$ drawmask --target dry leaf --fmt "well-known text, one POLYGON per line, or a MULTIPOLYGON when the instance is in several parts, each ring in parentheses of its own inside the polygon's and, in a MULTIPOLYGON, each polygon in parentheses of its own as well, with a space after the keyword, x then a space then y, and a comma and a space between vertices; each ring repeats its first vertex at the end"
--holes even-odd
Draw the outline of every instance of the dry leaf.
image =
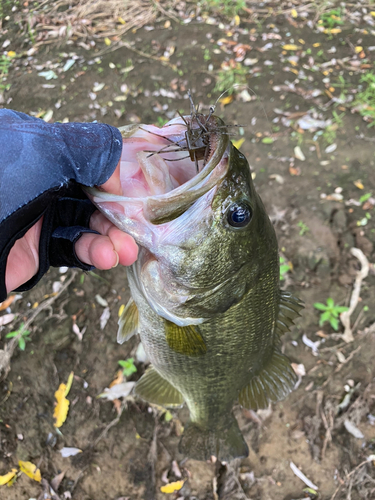
POLYGON ((301 172, 299 167, 295 168, 297 167, 290 166, 289 169, 289 173, 294 176, 299 176, 301 172))
POLYGON ((121 368, 117 373, 115 378, 111 383, 109 386, 109 388, 114 387, 112 386, 116 385, 120 384, 124 382, 124 376, 123 371, 121 368))
POLYGON ((18 470, 13 468, 10 472, 4 475, 0 476, 0 485, 4 485, 10 482, 15 476, 18 470))
POLYGON ((287 45, 283 45, 282 47, 284 50, 288 50, 293 51, 298 50, 300 47, 294 44, 285 44, 287 45))
POLYGON ((238 149, 240 148, 245 141, 245 138, 240 138, 239 140, 233 141, 232 142, 233 146, 238 149))
POLYGON ((233 100, 233 95, 229 95, 229 96, 221 98, 219 101, 223 106, 230 104, 233 100))
POLYGON ((0 311, 4 310, 10 306, 14 300, 16 296, 16 295, 12 294, 14 295, 10 295, 4 302, 0 303, 0 311))
POLYGON ((110 389, 106 388, 105 388, 103 393, 99 394, 99 396, 98 397, 106 399, 110 401, 124 397, 125 399, 130 394, 135 384, 135 382, 125 382, 123 383, 114 385, 110 389))
POLYGON ((183 486, 185 481, 184 480, 180 480, 180 481, 173 482, 161 487, 160 490, 163 494, 164 493, 170 494, 180 490, 183 486))
POLYGON ((2 316, 0 316, 0 326, 2 326, 6 325, 10 323, 14 320, 15 316, 15 314, 9 313, 11 314, 6 314, 2 316))
POLYGON ((363 190, 364 188, 364 186, 361 180, 356 180, 355 182, 354 180, 354 185, 359 189, 363 190))
POLYGON ((66 419, 69 409, 69 400, 66 399, 71 387, 73 379, 73 371, 69 376, 67 384, 60 384, 59 389, 55 392, 55 396, 57 403, 55 407, 53 416, 55 420, 54 426, 58 428, 62 426, 66 419))
POLYGON ((65 458, 77 455, 78 453, 82 453, 82 450, 78 448, 74 447, 63 447, 60 451, 62 457, 65 458))
POLYGON ((34 480, 38 482, 41 482, 41 475, 40 471, 36 466, 36 465, 31 462, 27 461, 18 461, 21 472, 25 473, 27 476, 34 480))

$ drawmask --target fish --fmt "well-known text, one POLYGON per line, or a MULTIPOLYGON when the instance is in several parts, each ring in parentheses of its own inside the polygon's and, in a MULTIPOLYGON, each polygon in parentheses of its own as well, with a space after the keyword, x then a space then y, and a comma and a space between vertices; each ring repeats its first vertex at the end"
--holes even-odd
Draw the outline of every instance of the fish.
POLYGON ((127 271, 131 297, 119 321, 118 341, 122 343, 138 333, 151 364, 135 386, 135 395, 150 403, 168 408, 189 407, 190 417, 179 442, 179 451, 185 456, 199 460, 207 460, 214 456, 222 462, 248 456, 248 447, 233 413, 233 406, 237 403, 247 409, 263 409, 287 396, 294 388, 297 378, 289 360, 281 351, 280 337, 293 325, 304 305, 288 291, 280 290, 279 252, 275 231, 255 187, 247 159, 230 141, 229 127, 212 112, 205 114, 196 113, 174 119, 161 128, 150 125, 130 125, 121 128, 123 147, 120 168, 122 195, 107 193, 95 187, 85 189, 91 200, 117 227, 134 237, 139 246, 139 258, 127 271))

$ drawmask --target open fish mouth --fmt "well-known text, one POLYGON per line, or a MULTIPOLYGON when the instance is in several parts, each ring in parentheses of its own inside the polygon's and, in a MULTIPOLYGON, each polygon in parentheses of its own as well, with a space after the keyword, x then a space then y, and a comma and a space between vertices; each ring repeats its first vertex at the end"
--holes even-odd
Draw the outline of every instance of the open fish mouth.
POLYGON ((194 114, 190 116, 176 118, 160 128, 150 125, 131 125, 120 128, 123 138, 123 149, 120 164, 120 176, 122 195, 109 194, 96 188, 85 188, 92 201, 116 224, 125 231, 126 219, 140 220, 140 217, 153 224, 161 224, 174 219, 183 213, 200 197, 217 185, 226 175, 229 163, 230 143, 227 132, 227 128, 219 117, 194 114), (117 223, 119 216, 122 220, 121 224, 117 223))

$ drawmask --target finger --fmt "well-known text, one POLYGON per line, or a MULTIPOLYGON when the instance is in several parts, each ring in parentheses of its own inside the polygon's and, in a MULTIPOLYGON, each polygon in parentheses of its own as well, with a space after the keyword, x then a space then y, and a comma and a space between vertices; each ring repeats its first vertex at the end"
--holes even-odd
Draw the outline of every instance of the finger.
POLYGON ((136 243, 132 237, 114 226, 105 216, 98 211, 97 211, 91 216, 90 223, 90 228, 100 233, 101 234, 108 235, 113 242, 114 247, 118 254, 122 265, 131 265, 136 260, 138 253, 138 248, 136 243))
POLYGON ((122 195, 122 189, 120 179, 120 161, 117 165, 115 170, 111 177, 104 184, 100 186, 103 190, 109 193, 118 195, 122 195))
POLYGON ((119 260, 119 256, 115 250, 113 244, 108 236, 97 235, 90 233, 85 233, 80 237, 75 246, 75 251, 78 259, 87 264, 102 270, 110 269, 118 264, 119 260))
POLYGON ((122 265, 128 266, 132 264, 136 261, 138 254, 138 247, 134 240, 131 236, 112 225, 108 232, 108 236, 112 242, 113 246, 119 257, 119 263, 122 265))
POLYGON ((90 229, 91 229, 100 233, 100 234, 107 235, 110 228, 114 226, 101 212, 97 211, 95 211, 92 215, 90 219, 90 229))

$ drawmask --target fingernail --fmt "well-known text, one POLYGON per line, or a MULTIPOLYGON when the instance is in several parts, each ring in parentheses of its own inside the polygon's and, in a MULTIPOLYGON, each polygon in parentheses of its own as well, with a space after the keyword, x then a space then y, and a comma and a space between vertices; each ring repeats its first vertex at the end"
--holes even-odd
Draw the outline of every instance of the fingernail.
POLYGON ((114 250, 114 252, 116 255, 116 263, 111 267, 113 268, 117 267, 119 263, 119 257, 118 253, 114 250))

